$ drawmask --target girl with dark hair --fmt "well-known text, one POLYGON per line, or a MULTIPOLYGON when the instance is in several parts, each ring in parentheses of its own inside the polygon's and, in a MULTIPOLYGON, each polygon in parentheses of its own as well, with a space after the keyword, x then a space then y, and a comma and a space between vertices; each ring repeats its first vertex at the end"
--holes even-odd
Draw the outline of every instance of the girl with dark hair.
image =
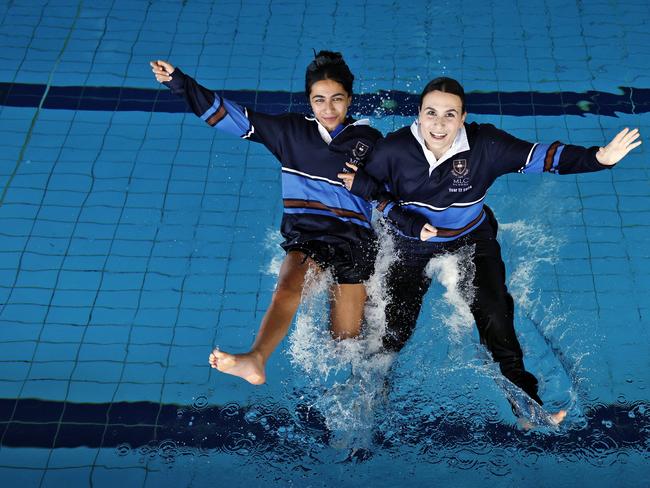
POLYGON ((353 76, 340 53, 320 51, 306 69, 306 93, 313 111, 313 117, 292 113, 269 115, 246 109, 202 86, 179 69, 164 61, 152 61, 150 65, 157 80, 185 99, 195 113, 210 125, 237 136, 264 144, 281 163, 284 210, 281 227, 286 255, 280 269, 277 285, 252 347, 247 354, 231 354, 215 349, 209 356, 210 365, 220 371, 240 377, 253 384, 263 384, 266 378, 265 365, 270 355, 286 335, 300 303, 306 275, 310 271, 317 274, 330 269, 335 281, 330 288, 330 328, 332 336, 337 339, 356 337, 360 331, 366 296, 364 282, 372 274, 376 252, 374 233, 371 226, 371 206, 367 201, 348 192, 337 178, 337 173, 344 170, 347 162, 359 163, 368 155, 381 133, 370 127, 368 120, 354 120, 346 114, 352 100, 353 76))
MULTIPOLYGON (((428 84, 421 95, 418 119, 411 125, 388 135, 377 147, 364 168, 349 167, 357 173, 340 173, 340 177, 354 194, 372 199, 387 186, 394 197, 393 201, 385 199, 377 206, 391 223, 399 259, 390 268, 387 278, 390 300, 386 310, 387 328, 384 344, 388 350, 399 351, 412 335, 424 296, 432 280, 424 272, 430 258, 457 251, 465 246, 473 246, 473 295, 468 301, 478 328, 480 339, 498 364, 503 375, 541 405, 542 401, 538 394, 538 381, 524 366, 522 351, 514 329, 514 305, 505 283, 505 269, 497 237, 497 220, 484 202, 488 190, 497 177, 509 173, 549 173, 564 174, 590 172, 611 168, 640 143, 638 130, 623 129, 607 146, 588 148, 556 142, 549 144, 530 143, 516 138, 490 124, 466 123, 465 96, 462 86, 454 79, 437 77, 428 84)), ((567 413, 561 410, 550 417, 558 424, 567 413)))

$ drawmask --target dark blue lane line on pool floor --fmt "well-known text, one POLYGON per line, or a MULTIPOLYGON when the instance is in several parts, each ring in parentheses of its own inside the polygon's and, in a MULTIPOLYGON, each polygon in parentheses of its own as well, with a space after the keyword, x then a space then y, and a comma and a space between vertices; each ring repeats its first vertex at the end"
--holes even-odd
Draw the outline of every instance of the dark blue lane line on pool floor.
MULTIPOLYGON (((323 418, 308 405, 298 405, 294 413, 276 405, 240 406, 236 404, 209 406, 206 399, 200 404, 185 406, 149 402, 84 404, 28 399, 1 399, 0 404, 0 445, 12 447, 53 448, 92 447, 119 448, 124 445, 131 449, 166 441, 188 448, 231 451, 245 448, 266 449, 280 442, 294 442, 298 448, 308 441, 326 445, 330 435, 323 418), (282 438, 285 433, 292 433, 288 438, 282 438)), ((603 452, 625 449, 644 453, 650 440, 650 405, 646 402, 607 404, 594 404, 585 410, 586 426, 553 433, 524 432, 510 425, 485 422, 482 428, 477 426, 476 419, 463 418, 462 413, 443 412, 436 418, 428 414, 403 426, 404 432, 392 432, 389 438, 379 431, 374 434, 375 443, 385 445, 429 443, 434 438, 436 445, 443 447, 469 442, 477 436, 492 446, 527 446, 541 449, 545 452, 590 452, 591 445, 603 452)))
MULTIPOLYGON (((469 112, 481 114, 525 116, 554 115, 583 115, 588 114, 614 116, 618 113, 631 114, 646 113, 650 111, 650 89, 620 87, 621 94, 614 94, 600 91, 543 93, 537 92, 473 92, 467 94, 467 104, 469 112)), ((166 89, 156 89, 69 86, 65 87, 51 86, 43 103, 43 108, 54 109, 108 111, 132 111, 181 113, 190 111, 183 100, 175 97, 166 89)), ((226 90, 218 92, 223 96, 252 109, 273 114, 289 111, 311 113, 304 94, 300 92, 226 90)), ((390 115, 416 116, 420 95, 399 91, 381 91, 376 93, 355 95, 351 111, 358 114, 378 117, 390 115)), ((45 84, 0 83, 0 105, 16 107, 38 107, 46 90, 45 84)))

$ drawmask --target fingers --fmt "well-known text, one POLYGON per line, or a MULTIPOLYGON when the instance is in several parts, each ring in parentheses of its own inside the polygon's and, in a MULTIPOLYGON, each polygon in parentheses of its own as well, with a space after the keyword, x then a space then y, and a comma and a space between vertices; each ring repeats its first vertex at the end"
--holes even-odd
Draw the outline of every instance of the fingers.
POLYGON ((149 62, 155 77, 158 82, 167 82, 172 80, 171 74, 175 68, 170 64, 164 61, 159 60, 149 62))
POLYGON ((632 143, 625 147, 624 152, 624 156, 628 154, 631 151, 642 144, 642 142, 640 139, 639 141, 632 143))
POLYGON ((629 130, 627 127, 623 129, 618 133, 615 136, 612 140, 611 142, 613 143, 617 143, 622 140, 629 131, 629 130))
POLYGON ((347 190, 350 190, 353 184, 354 178, 354 173, 339 173, 338 172, 337 177, 342 180, 344 185, 347 190))
POLYGON ((633 129, 623 136, 621 140, 622 143, 627 145, 637 140, 641 135, 639 132, 639 129, 633 129))
POLYGON ((437 237, 437 228, 428 223, 426 223, 422 228, 421 232, 420 233, 420 239, 421 241, 425 241, 433 237, 437 237))
POLYGON ((159 60, 158 62, 163 68, 164 66, 165 71, 171 75, 175 69, 175 67, 168 62, 166 61, 159 60))
POLYGON ((345 162, 346 166, 353 170, 355 173, 358 170, 358 166, 349 162, 345 162))
POLYGON ((612 139, 611 143, 627 145, 636 140, 640 135, 638 128, 633 129, 631 130, 627 127, 622 130, 612 139))

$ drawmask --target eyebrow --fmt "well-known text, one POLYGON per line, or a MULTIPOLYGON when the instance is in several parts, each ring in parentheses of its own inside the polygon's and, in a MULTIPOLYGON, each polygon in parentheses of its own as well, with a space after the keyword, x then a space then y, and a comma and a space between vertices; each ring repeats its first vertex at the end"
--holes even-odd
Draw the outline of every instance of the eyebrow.
MULTIPOLYGON (((338 96, 342 96, 344 97, 347 95, 343 93, 336 93, 332 95, 329 97, 331 98, 338 96)), ((326 95, 316 94, 311 97, 312 98, 326 98, 326 95)))
MULTIPOLYGON (((458 113, 459 113, 457 109, 452 108, 445 111, 445 113, 453 112, 458 113)), ((432 110, 436 111, 436 109, 432 107, 425 107, 424 110, 432 110)))

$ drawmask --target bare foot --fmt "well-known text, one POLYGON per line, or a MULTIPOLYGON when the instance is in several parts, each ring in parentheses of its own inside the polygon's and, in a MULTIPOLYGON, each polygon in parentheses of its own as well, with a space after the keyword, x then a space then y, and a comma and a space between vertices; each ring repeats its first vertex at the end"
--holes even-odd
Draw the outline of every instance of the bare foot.
MULTIPOLYGON (((559 425, 565 418, 567 414, 567 410, 559 410, 558 412, 553 414, 549 414, 548 418, 551 424, 555 426, 559 425)), ((527 431, 535 428, 535 424, 524 418, 520 417, 517 419, 517 423, 520 428, 527 431)))
POLYGON ((265 375, 264 364, 259 353, 254 352, 243 354, 229 354, 215 348, 209 356, 209 362, 212 367, 224 373, 240 377, 252 384, 259 385, 265 383, 265 375))
POLYGON ((558 412, 550 415, 550 419, 553 424, 555 425, 559 425, 565 418, 567 414, 567 410, 559 410, 558 412))

